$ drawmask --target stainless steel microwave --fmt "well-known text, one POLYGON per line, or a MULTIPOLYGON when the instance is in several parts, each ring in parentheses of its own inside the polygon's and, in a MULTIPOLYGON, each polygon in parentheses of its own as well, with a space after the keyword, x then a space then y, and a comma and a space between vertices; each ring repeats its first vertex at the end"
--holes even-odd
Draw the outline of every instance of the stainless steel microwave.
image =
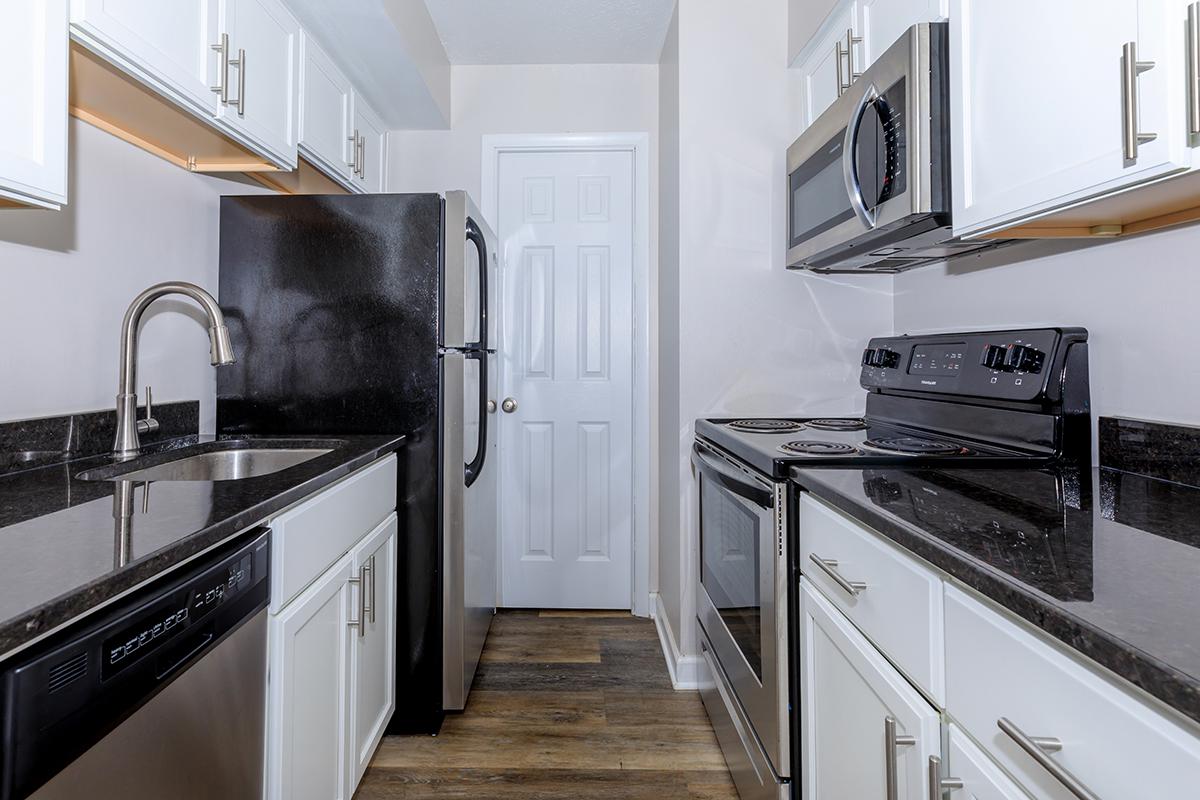
POLYGON ((994 246, 993 241, 956 241, 951 232, 948 32, 946 23, 916 24, 872 64, 788 149, 788 267, 826 272, 892 272, 994 246))

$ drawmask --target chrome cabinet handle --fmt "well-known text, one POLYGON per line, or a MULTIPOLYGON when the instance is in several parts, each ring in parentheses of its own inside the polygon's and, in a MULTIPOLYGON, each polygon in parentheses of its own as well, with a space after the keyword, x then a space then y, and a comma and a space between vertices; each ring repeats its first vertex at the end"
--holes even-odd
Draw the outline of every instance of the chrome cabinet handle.
POLYGON ((853 82, 862 76, 862 72, 856 72, 854 66, 854 46, 863 42, 862 38, 854 36, 853 29, 849 27, 846 34, 847 81, 846 82, 846 88, 849 89, 853 82))
MULTIPOLYGON (((374 613, 373 600, 374 589, 373 588, 374 579, 373 572, 373 561, 369 559, 367 562, 360 567, 360 618, 365 622, 369 619, 373 622, 374 613), (368 591, 368 585, 370 585, 371 603, 367 603, 368 591)), ((363 630, 365 635, 365 624, 363 630)))
POLYGON ((348 164, 354 174, 358 174, 358 132, 356 128, 352 136, 347 137, 347 141, 351 142, 352 144, 351 158, 348 164))
POLYGON ((941 777, 941 758, 934 755, 929 757, 928 770, 928 800, 943 800, 944 793, 948 790, 965 788, 964 782, 961 778, 941 777))
POLYGON ((814 553, 810 555, 810 560, 841 588, 852 596, 857 596, 868 588, 865 582, 848 580, 837 571, 838 561, 834 559, 824 559, 814 553))
POLYGON ((1187 51, 1189 114, 1189 133, 1200 136, 1200 2, 1189 4, 1187 19, 1187 51))
POLYGON ((502 410, 506 413, 512 413, 516 411, 518 406, 516 400, 510 397, 504 399, 501 404, 502 410))
POLYGON ((220 61, 218 69, 219 84, 210 88, 212 92, 219 94, 220 102, 224 105, 228 105, 229 63, 229 38, 227 33, 222 33, 218 44, 210 45, 210 48, 220 54, 220 61))
POLYGON ((369 562, 370 570, 371 602, 369 613, 370 621, 373 625, 376 621, 377 598, 376 587, 377 583, 376 556, 372 555, 369 562))
POLYGON ((359 166, 359 174, 361 179, 365 181, 366 178, 365 165, 365 136, 360 135, 358 144, 359 152, 358 158, 359 166))
POLYGON ((837 85, 837 96, 840 97, 845 91, 847 87, 845 80, 842 61, 843 60, 842 43, 840 40, 835 43, 835 54, 837 85))
POLYGON ((885 800, 899 800, 897 751, 899 747, 908 747, 917 744, 914 736, 897 734, 897 720, 890 715, 885 717, 884 723, 885 737, 885 800))
POLYGON ((1138 75, 1155 67, 1155 61, 1138 61, 1137 56, 1137 43, 1132 41, 1123 44, 1122 61, 1122 107, 1123 129, 1123 155, 1126 160, 1136 160, 1139 146, 1157 139, 1156 133, 1143 133, 1138 130, 1139 116, 1138 75))
POLYGON ((494 414, 497 410, 497 404, 495 400, 488 400, 486 405, 487 413, 494 414))
POLYGON ((359 590, 359 614, 357 619, 352 618, 347 621, 348 627, 353 627, 358 629, 359 638, 365 636, 365 616, 366 612, 365 605, 364 576, 361 569, 358 577, 352 577, 348 579, 348 584, 352 586, 358 586, 359 590))
POLYGON ((1100 800, 1084 784, 1069 771, 1051 758, 1048 754, 1061 751, 1063 746, 1061 740, 1051 737, 1034 737, 1027 735, 1006 717, 1001 717, 997 722, 999 728, 1035 761, 1079 800, 1100 800))
POLYGON ((246 72, 246 54, 244 49, 239 49, 237 60, 230 60, 230 64, 235 64, 238 68, 238 95, 236 101, 237 112, 239 116, 244 116, 245 106, 244 102, 245 96, 246 72))

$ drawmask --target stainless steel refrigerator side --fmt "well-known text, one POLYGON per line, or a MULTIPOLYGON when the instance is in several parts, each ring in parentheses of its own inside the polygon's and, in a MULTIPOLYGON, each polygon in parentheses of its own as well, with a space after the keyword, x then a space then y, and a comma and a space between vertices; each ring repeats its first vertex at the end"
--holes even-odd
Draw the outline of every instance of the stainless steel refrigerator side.
POLYGON ((443 642, 443 709, 448 710, 461 710, 465 704, 464 678, 465 580, 464 560, 465 500, 466 489, 464 479, 464 412, 466 357, 462 353, 448 352, 441 355, 442 385, 442 430, 441 434, 443 573, 443 642))
POLYGON ((466 289, 467 249, 470 245, 465 238, 466 223, 470 201, 464 191, 447 191, 444 196, 444 218, 443 241, 444 253, 442 283, 442 296, 443 302, 442 315, 441 346, 447 348, 462 348, 467 346, 466 333, 466 306, 464 299, 466 289))

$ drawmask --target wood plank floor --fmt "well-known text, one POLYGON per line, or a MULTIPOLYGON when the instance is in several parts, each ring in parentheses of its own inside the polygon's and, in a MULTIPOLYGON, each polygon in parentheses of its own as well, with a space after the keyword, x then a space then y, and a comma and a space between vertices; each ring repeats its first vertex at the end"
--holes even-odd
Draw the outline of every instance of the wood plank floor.
POLYGON ((736 800, 737 796, 698 694, 673 691, 653 622, 624 613, 503 611, 495 618, 466 711, 448 718, 437 737, 386 737, 355 796, 359 800, 418 800, 422 798, 572 799, 655 800, 736 800))

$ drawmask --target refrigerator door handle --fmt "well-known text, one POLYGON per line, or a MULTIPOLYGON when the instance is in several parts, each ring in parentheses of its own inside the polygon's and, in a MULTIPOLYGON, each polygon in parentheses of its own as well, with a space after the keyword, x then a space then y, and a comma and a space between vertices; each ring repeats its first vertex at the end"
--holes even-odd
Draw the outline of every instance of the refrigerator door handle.
POLYGON ((464 358, 478 360, 480 365, 478 409, 479 429, 476 452, 472 460, 465 464, 464 482, 466 487, 472 486, 481 474, 487 456, 488 426, 488 415, 487 410, 489 378, 488 355, 487 350, 476 350, 464 354, 464 358))
POLYGON ((485 351, 489 349, 488 317, 488 265, 486 240, 482 231, 476 222, 469 215, 466 220, 466 228, 465 235, 467 240, 474 244, 478 252, 479 276, 479 341, 474 343, 468 343, 467 348, 485 351))

